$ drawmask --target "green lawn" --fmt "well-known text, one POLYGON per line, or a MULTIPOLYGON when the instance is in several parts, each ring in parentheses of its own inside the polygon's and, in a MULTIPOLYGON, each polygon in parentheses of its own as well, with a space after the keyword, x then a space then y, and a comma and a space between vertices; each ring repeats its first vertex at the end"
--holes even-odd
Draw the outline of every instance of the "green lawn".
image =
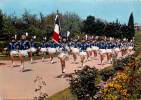
POLYGON ((140 31, 136 33, 135 36, 135 49, 138 53, 139 52, 141 51, 141 31, 140 31))
POLYGON ((50 97, 49 98, 48 100, 77 100, 77 99, 73 94, 72 96, 71 92, 69 88, 64 89, 66 90, 61 91, 50 97))
MULTIPOLYGON (((8 55, 4 55, 0 54, 0 60, 10 60, 10 57, 8 55)), ((38 60, 36 59, 41 59, 41 56, 34 56, 33 59, 38 60)), ((26 56, 25 60, 27 61, 31 59, 29 57, 27 58, 26 56)), ((15 57, 15 60, 19 60, 19 57, 15 57)))
MULTIPOLYGON (((0 53, 0 60, 10 60, 10 56, 5 54, 0 53)), ((43 57, 36 55, 34 56, 33 57, 34 60, 41 59, 43 57)), ((26 61, 31 59, 28 57, 25 58, 26 61)), ((19 60, 19 57, 15 57, 15 60, 19 60)), ((48 56, 47 54, 45 58, 48 58, 48 56)))

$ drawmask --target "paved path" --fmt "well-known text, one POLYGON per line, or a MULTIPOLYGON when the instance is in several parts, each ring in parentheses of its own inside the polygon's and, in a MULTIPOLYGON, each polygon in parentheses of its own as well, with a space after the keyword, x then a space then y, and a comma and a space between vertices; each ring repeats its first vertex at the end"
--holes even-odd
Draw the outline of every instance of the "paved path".
MULTIPOLYGON (((41 60, 37 60, 33 61, 36 63, 32 64, 31 65, 29 61, 25 62, 26 72, 19 72, 20 68, 19 66, 12 68, 7 66, 11 63, 10 61, 2 60, 0 62, 0 97, 4 98, 5 99, 16 99, 20 100, 27 99, 32 99, 35 95, 34 88, 35 90, 36 86, 34 82, 33 83, 34 79, 38 76, 40 76, 42 77, 45 82, 46 80, 47 85, 45 89, 45 90, 49 96, 54 94, 64 89, 69 86, 69 84, 66 78, 59 78, 58 75, 59 77, 61 73, 61 69, 59 60, 57 58, 53 59, 58 63, 50 64, 47 58, 45 62, 41 62, 41 60)), ((75 70, 79 69, 80 65, 81 65, 80 63, 76 64, 72 64, 71 62, 72 60, 71 56, 68 62, 67 60, 66 67, 66 73, 71 73, 75 70)), ((106 68, 104 67, 110 66, 110 64, 106 64, 103 66, 99 65, 99 57, 97 57, 97 60, 92 60, 85 63, 85 64, 90 66, 92 67, 94 66, 99 69, 106 68)), ((18 65, 19 63, 17 60, 16 64, 18 65)))

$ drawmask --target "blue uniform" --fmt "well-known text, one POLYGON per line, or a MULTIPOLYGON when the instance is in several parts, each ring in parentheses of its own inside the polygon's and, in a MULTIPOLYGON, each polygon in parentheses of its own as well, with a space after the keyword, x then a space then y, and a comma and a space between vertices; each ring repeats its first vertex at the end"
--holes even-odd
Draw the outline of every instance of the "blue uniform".
POLYGON ((35 48, 36 48, 36 45, 34 41, 30 41, 30 47, 35 48))
POLYGON ((62 50, 63 52, 67 52, 67 44, 63 43, 62 46, 62 50))
POLYGON ((15 50, 17 49, 18 43, 16 42, 11 42, 10 44, 9 42, 8 48, 10 51, 15 50))
POLYGON ((87 49, 87 44, 85 43, 81 43, 80 48, 83 52, 84 51, 87 49))
POLYGON ((30 44, 29 41, 25 40, 21 40, 20 42, 19 40, 19 49, 22 50, 26 50, 30 48, 30 44))
POLYGON ((82 52, 84 49, 82 42, 79 47, 82 52))
POLYGON ((42 42, 40 47, 42 48, 46 48, 48 45, 44 42, 42 42))
POLYGON ((59 47, 59 44, 55 43, 54 43, 53 47, 55 48, 59 47))
POLYGON ((81 43, 77 43, 77 47, 80 47, 81 43))
POLYGON ((74 43, 71 43, 71 46, 76 48, 78 46, 74 43))
POLYGON ((74 45, 74 48, 77 48, 78 46, 76 42, 74 45))
POLYGON ((51 42, 50 44, 49 42, 49 47, 51 48, 55 48, 55 44, 51 42))
POLYGON ((91 44, 87 43, 87 48, 91 48, 91 44))

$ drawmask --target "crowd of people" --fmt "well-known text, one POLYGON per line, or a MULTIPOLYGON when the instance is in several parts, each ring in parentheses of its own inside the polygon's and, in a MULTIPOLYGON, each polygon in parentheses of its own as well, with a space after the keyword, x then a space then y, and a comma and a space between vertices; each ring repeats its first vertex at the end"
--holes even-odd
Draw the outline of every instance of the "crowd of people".
POLYGON ((36 43, 36 36, 31 36, 31 38, 29 39, 27 34, 22 34, 18 40, 16 35, 12 37, 11 38, 9 45, 4 49, 9 51, 9 52, 12 63, 12 67, 16 66, 15 65, 14 62, 15 56, 18 56, 21 62, 21 70, 23 73, 24 69, 24 61, 25 57, 29 57, 32 65, 34 56, 33 55, 34 53, 39 52, 39 53, 42 57, 42 62, 44 62, 46 54, 49 56, 50 62, 52 64, 54 63, 53 58, 56 57, 60 60, 62 72, 62 76, 65 73, 66 59, 67 61, 72 54, 73 59, 72 63, 76 63, 78 61, 78 57, 80 57, 81 66, 83 67, 86 61, 92 60, 93 57, 96 58, 99 56, 99 59, 98 59, 101 65, 103 65, 104 59, 105 58, 107 59, 107 63, 112 63, 112 61, 113 57, 117 58, 119 55, 119 54, 123 55, 120 57, 124 57, 131 54, 133 50, 134 44, 134 40, 122 39, 124 40, 119 39, 111 38, 113 37, 88 36, 73 38, 67 39, 69 38, 61 38, 59 42, 60 43, 56 43, 52 41, 54 40, 47 40, 46 36, 42 38, 42 41, 40 41, 40 45, 37 46, 36 43))

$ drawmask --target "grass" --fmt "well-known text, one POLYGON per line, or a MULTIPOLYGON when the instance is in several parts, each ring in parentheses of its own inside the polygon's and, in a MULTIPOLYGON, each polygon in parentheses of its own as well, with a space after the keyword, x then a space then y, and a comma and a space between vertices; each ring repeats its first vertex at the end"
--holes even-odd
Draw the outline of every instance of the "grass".
POLYGON ((141 31, 138 31, 135 35, 135 44, 134 42, 135 46, 135 50, 137 54, 136 60, 137 58, 137 60, 141 59, 141 31))
POLYGON ((64 90, 59 92, 52 96, 47 99, 50 100, 77 100, 77 99, 73 94, 72 96, 71 92, 69 88, 67 88, 64 90))
POLYGON ((135 35, 135 51, 137 52, 141 52, 141 31, 138 31, 135 35))
MULTIPOLYGON (((0 60, 10 60, 10 56, 6 54, 0 53, 0 60)), ((41 59, 43 57, 36 55, 34 55, 33 58, 35 60, 41 59)), ((29 57, 25 57, 26 62, 27 61, 31 59, 29 57)), ((18 55, 16 58, 15 56, 15 60, 19 60, 19 59, 18 55)), ((45 58, 48 58, 48 55, 46 55, 45 58)))
MULTIPOLYGON (((10 60, 10 56, 6 55, 0 55, 0 60, 10 60)), ((41 56, 35 56, 33 57, 34 59, 35 60, 41 59, 41 56)), ((27 61, 31 59, 29 57, 25 57, 25 61, 27 61)), ((15 60, 19 60, 19 57, 15 57, 15 60)), ((46 56, 46 58, 47 58, 47 57, 46 56)))

